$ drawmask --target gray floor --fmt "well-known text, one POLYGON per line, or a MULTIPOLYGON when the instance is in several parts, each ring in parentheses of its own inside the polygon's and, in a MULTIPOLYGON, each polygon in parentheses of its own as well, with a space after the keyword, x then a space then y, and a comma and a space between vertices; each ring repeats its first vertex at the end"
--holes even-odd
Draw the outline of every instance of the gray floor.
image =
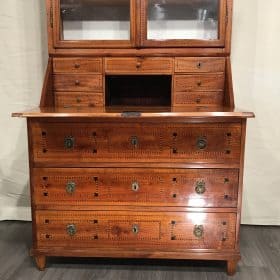
POLYGON ((225 267, 223 262, 205 262, 144 260, 125 260, 66 258, 49 258, 47 268, 44 272, 37 271, 32 259, 28 255, 28 249, 31 243, 31 224, 28 222, 9 222, 0 222, 0 280, 34 280, 38 279, 51 280, 85 280, 89 279, 136 280, 182 279, 203 280, 241 279, 248 280, 280 280, 280 227, 242 226, 241 235, 241 244, 242 260, 239 264, 237 274, 233 277, 228 277, 225 273, 225 267))

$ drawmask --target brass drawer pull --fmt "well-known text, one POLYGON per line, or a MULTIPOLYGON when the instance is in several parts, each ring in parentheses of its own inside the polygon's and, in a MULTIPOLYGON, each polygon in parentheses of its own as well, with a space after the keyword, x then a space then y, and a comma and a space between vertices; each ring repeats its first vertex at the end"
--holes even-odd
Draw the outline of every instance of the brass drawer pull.
POLYGON ((132 136, 130 140, 132 146, 134 146, 136 148, 139 143, 138 137, 136 136, 132 136))
POLYGON ((196 184, 195 190, 197 194, 201 194, 205 193, 206 189, 206 188, 205 184, 206 185, 204 181, 198 181, 196 184))
POLYGON ((80 67, 80 64, 79 63, 75 63, 74 67, 77 69, 81 68, 80 67))
POLYGON ((205 149, 207 145, 207 140, 204 138, 201 137, 197 139, 197 144, 196 144, 198 149, 203 150, 201 149, 205 149))
POLYGON ((76 234, 77 230, 75 224, 68 224, 66 228, 66 230, 69 236, 74 236, 76 234))
POLYGON ((79 80, 75 80, 75 85, 78 86, 80 85, 80 81, 79 80))
POLYGON ((138 182, 133 182, 131 185, 132 191, 137 192, 139 191, 140 186, 138 182))
POLYGON ((197 68, 200 69, 202 67, 203 63, 202 62, 198 62, 197 64, 197 68))
POLYGON ((75 139, 75 138, 71 136, 67 136, 66 138, 65 136, 64 143, 64 147, 67 149, 72 149, 74 147, 75 139))
POLYGON ((68 181, 70 182, 67 182, 66 187, 66 192, 69 194, 73 194, 75 191, 76 187, 76 183, 72 181, 68 181))
POLYGON ((194 236, 200 239, 203 237, 204 231, 203 225, 195 225, 193 232, 194 236))
POLYGON ((197 83, 197 87, 198 85, 200 87, 202 84, 201 80, 200 82, 199 80, 197 83))
POLYGON ((139 232, 139 226, 136 224, 135 223, 132 227, 132 230, 133 234, 138 234, 139 232))

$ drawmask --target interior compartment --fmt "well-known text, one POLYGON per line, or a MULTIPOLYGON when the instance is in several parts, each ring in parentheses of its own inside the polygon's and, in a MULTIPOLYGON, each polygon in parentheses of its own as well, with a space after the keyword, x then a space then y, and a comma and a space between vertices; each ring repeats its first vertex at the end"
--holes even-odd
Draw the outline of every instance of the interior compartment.
POLYGON ((171 106, 171 95, 172 75, 110 75, 105 77, 106 91, 105 93, 106 97, 106 106, 171 106))

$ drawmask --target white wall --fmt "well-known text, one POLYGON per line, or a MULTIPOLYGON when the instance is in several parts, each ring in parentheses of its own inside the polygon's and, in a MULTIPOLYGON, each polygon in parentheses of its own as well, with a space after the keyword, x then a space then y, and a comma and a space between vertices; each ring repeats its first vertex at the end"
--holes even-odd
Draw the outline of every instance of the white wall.
MULTIPOLYGON (((243 214, 243 223, 256 224, 280 224, 280 208, 278 201, 280 194, 280 130, 278 122, 280 114, 277 108, 280 104, 280 56, 278 51, 280 44, 280 22, 279 18, 280 0, 235 0, 234 13, 232 56, 233 73, 236 101, 237 107, 253 110, 256 114, 256 119, 248 121, 248 139, 247 143, 244 185, 243 214)), ((0 129, 1 133, 0 142, 0 219, 30 219, 26 126, 24 120, 10 118, 11 112, 19 111, 26 106, 38 106, 44 71, 47 60, 47 45, 44 0, 1 0, 0 5, 0 91, 1 98, 0 109, 0 129)))

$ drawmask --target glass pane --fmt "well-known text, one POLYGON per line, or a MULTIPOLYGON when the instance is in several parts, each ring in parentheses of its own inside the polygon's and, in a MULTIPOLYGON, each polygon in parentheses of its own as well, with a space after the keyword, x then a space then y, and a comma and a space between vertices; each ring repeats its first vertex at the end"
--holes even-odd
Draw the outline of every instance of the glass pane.
POLYGON ((130 40, 130 0, 61 0, 61 16, 62 30, 61 39, 66 40, 130 40))
POLYGON ((148 0, 148 11, 147 38, 157 40, 180 39, 190 39, 211 40, 218 39, 218 29, 219 7, 219 0, 148 0))

